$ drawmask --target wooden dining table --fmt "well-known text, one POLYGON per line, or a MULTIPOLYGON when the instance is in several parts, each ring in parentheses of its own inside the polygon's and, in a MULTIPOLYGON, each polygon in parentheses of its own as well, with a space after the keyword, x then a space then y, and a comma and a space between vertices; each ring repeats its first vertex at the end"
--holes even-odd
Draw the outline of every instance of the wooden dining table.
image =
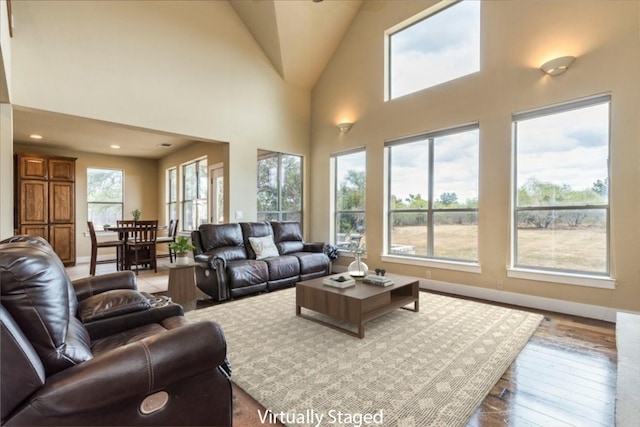
MULTIPOLYGON (((120 265, 117 267, 121 270, 124 270, 130 268, 132 262, 128 262, 127 258, 126 243, 129 239, 129 235, 136 227, 132 224, 124 224, 120 225, 114 225, 104 226, 102 230, 107 231, 118 232, 118 240, 119 240, 125 243, 122 247, 118 248, 119 253, 118 258, 120 261, 120 265)), ((163 225, 159 225, 156 230, 160 231, 167 230, 169 226, 163 225)))

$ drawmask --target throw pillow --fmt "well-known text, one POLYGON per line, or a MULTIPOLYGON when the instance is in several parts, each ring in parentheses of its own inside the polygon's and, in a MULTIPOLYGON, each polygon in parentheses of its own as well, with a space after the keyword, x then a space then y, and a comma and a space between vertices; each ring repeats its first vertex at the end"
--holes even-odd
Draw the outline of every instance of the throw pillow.
POLYGON ((271 257, 280 256, 274 242, 272 236, 265 236, 263 237, 249 237, 250 244, 256 255, 256 259, 261 259, 271 257))

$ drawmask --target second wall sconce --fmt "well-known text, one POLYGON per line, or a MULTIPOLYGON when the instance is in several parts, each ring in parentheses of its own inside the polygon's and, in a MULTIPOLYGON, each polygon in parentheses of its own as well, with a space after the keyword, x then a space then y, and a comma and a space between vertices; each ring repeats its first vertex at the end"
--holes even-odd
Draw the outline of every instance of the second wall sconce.
POLYGON ((341 133, 345 133, 349 132, 349 131, 353 125, 353 123, 349 122, 342 122, 344 123, 340 123, 337 125, 340 130, 341 133))
POLYGON ((572 56, 565 56, 563 57, 556 58, 546 62, 540 66, 540 69, 550 76, 555 76, 564 73, 569 67, 576 58, 572 56))

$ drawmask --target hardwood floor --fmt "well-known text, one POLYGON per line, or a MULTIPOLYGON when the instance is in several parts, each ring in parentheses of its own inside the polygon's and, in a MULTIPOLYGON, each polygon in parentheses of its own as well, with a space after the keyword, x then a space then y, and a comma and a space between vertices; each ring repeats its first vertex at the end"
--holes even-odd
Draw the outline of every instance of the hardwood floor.
MULTIPOLYGON (((500 304, 508 307, 540 313, 546 317, 531 339, 467 423, 467 427, 530 426, 550 427, 577 426, 583 427, 598 426, 610 427, 614 425, 617 362, 615 339, 615 324, 607 322, 556 313, 544 312, 500 304)), ((234 427, 253 427, 276 424, 261 423, 257 412, 265 409, 250 396, 234 384, 234 427)))
MULTIPOLYGON (((528 426, 578 426, 582 427, 615 425, 615 409, 617 358, 615 338, 615 324, 591 319, 500 304, 509 307, 543 314, 545 318, 533 336, 467 423, 467 427, 528 426)), ((234 403, 233 426, 238 427, 251 427, 281 425, 261 422, 258 411, 265 409, 249 395, 234 384, 234 403)), ((152 292, 166 290, 168 269, 162 267, 157 274, 141 274, 138 279, 142 289, 152 292)), ((81 265, 71 268, 72 276, 81 277, 88 275, 88 265, 81 265)), ((211 305, 210 301, 198 301, 197 309, 211 305)))
POLYGON ((536 332, 469 421, 467 427, 512 426, 615 426, 615 409, 617 358, 615 339, 615 324, 556 313, 540 312, 546 317, 536 332))

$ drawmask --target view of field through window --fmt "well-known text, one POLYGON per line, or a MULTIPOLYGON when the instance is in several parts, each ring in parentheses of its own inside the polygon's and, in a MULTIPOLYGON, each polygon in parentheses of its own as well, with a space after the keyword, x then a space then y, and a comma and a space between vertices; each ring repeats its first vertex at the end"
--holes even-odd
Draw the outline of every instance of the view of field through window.
POLYGON ((522 115, 514 115, 516 158, 516 205, 514 221, 515 266, 586 273, 608 274, 609 152, 609 96, 522 115))
POLYGON ((388 144, 389 171, 390 179, 389 222, 390 228, 388 254, 475 262, 478 258, 477 234, 478 230, 478 203, 479 133, 477 124, 460 128, 392 142, 388 144))

